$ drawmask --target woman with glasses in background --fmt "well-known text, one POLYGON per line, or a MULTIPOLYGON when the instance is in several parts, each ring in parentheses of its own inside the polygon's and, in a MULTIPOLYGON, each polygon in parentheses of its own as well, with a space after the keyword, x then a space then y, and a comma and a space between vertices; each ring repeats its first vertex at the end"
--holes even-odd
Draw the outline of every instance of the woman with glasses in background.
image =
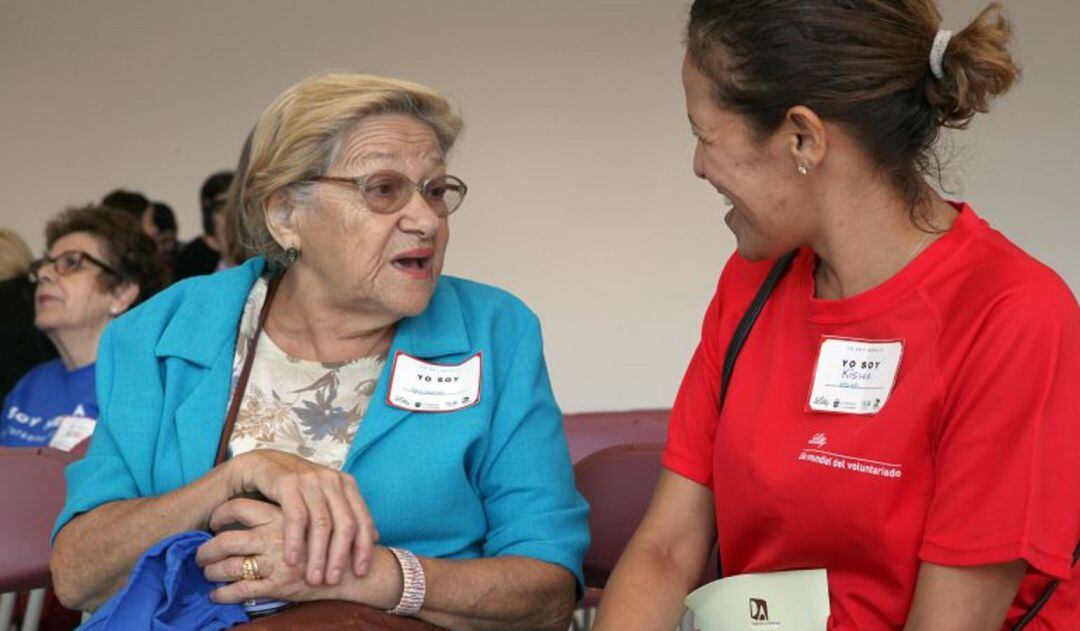
POLYGON ((47 447, 60 434, 55 446, 69 451, 93 432, 98 410, 95 393, 95 360, 102 331, 109 322, 160 288, 163 278, 152 240, 141 233, 137 224, 127 216, 111 209, 91 206, 66 211, 48 223, 46 228, 47 256, 30 263, 28 276, 34 285, 35 326, 47 335, 59 353, 59 358, 38 365, 23 377, 5 399, 0 427, 0 446, 47 447))
POLYGON ((216 531, 195 556, 207 580, 224 584, 210 594, 217 603, 338 599, 352 601, 454 628, 565 628, 582 578, 580 564, 588 539, 585 503, 575 490, 569 456, 543 358, 539 320, 523 303, 499 289, 441 275, 449 234, 448 218, 464 200, 466 184, 447 172, 447 155, 463 124, 440 94, 417 84, 361 74, 331 73, 314 76, 288 89, 264 112, 245 145, 230 193, 231 233, 257 255, 235 268, 182 281, 106 332, 102 347, 101 421, 86 457, 68 469, 68 501, 58 521, 52 564, 56 592, 69 607, 94 609, 120 588, 138 559, 160 539, 188 531, 216 531))

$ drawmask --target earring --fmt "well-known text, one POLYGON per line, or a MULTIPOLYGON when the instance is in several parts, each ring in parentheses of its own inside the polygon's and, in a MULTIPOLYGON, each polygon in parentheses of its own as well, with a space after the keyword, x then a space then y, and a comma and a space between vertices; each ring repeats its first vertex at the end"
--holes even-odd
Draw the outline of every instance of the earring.
POLYGON ((300 253, 298 248, 294 247, 288 247, 285 252, 285 257, 286 265, 290 266, 296 262, 299 257, 300 253))
POLYGON ((800 163, 797 168, 799 174, 804 176, 808 174, 810 168, 804 163, 800 163))
POLYGON ((110 307, 108 313, 109 311, 110 316, 116 317, 115 316, 119 315, 120 311, 120 309, 116 307, 110 307))

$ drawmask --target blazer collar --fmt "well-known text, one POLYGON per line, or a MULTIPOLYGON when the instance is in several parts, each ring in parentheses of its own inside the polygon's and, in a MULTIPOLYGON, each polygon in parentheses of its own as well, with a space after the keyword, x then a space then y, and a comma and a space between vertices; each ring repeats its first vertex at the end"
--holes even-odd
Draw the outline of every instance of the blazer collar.
POLYGON ((155 348, 156 355, 178 357, 204 367, 210 367, 224 344, 235 339, 245 303, 251 288, 265 269, 266 263, 264 257, 255 257, 241 265, 210 276, 191 281, 190 288, 166 326, 155 348))

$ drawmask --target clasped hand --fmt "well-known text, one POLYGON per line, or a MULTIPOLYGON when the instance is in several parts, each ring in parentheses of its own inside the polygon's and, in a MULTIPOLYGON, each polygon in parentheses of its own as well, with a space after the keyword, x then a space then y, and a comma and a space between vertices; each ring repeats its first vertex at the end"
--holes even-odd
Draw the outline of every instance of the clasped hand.
POLYGON ((271 450, 259 450, 243 454, 231 460, 233 494, 258 493, 274 503, 242 498, 231 499, 215 509, 210 519, 210 529, 217 534, 198 550, 196 560, 209 580, 231 583, 214 592, 214 600, 221 602, 238 602, 264 596, 296 601, 331 597, 324 586, 338 586, 345 571, 350 570, 358 577, 366 576, 371 564, 372 550, 378 534, 355 480, 351 475, 312 463, 298 456, 271 450), (259 580, 244 580, 244 557, 254 556, 258 567, 259 580), (221 530, 238 524, 245 529, 221 530))

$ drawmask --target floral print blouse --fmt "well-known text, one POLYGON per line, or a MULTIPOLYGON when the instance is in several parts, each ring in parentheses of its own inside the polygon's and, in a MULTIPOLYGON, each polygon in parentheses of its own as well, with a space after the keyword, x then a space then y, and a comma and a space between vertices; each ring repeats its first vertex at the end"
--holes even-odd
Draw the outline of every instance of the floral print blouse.
MULTIPOLYGON (((248 382, 229 444, 232 456, 256 449, 274 449, 294 454, 324 466, 340 469, 367 409, 385 360, 385 354, 363 357, 343 363, 325 363, 292 357, 279 348, 264 331, 260 337, 248 382)), ((232 368, 233 392, 255 332, 268 287, 267 278, 263 277, 254 284, 245 304, 232 368)))

